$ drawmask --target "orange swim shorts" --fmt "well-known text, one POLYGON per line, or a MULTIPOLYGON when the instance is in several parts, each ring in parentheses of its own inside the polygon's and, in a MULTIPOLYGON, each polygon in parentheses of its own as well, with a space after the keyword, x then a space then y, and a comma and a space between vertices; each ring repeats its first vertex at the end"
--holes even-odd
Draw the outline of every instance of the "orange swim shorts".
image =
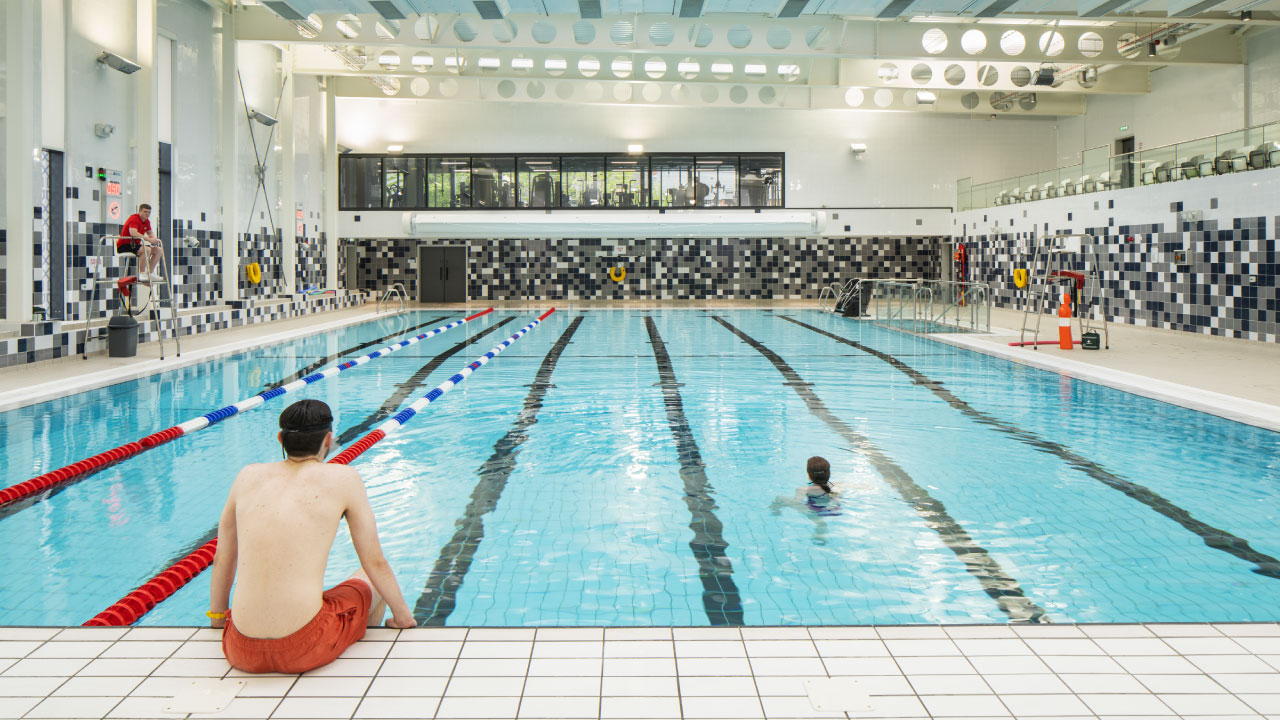
POLYGON ((258 673, 274 672, 293 674, 315 669, 333 661, 352 644, 364 637, 372 600, 372 589, 362 580, 350 579, 324 592, 321 608, 314 618, 299 630, 283 638, 261 639, 246 636, 237 631, 229 615, 221 638, 224 655, 232 666, 245 672, 258 673))

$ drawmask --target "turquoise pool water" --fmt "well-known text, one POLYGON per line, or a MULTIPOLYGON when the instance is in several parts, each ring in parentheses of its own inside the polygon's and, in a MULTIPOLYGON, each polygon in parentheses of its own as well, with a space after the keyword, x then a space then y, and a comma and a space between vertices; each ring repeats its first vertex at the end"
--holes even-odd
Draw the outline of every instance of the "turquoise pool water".
MULTIPOLYGON (((366 480, 388 557, 421 623, 457 625, 637 625, 1201 621, 1276 620, 1280 599, 1280 435, 853 320, 806 310, 561 310, 354 463, 366 480), (842 492, 836 506, 815 508, 796 496, 810 455, 828 457, 842 492)), ((212 536, 230 482, 243 464, 277 458, 276 415, 294 399, 317 398, 331 404, 346 445, 382 411, 407 405, 539 314, 500 311, 108 468, 35 501, 0 509, 0 625, 74 625, 82 623, 212 536)), ((462 315, 419 311, 0 414, 6 487, 249 396, 272 384, 364 353, 462 315)), ((206 572, 142 619, 144 625, 203 625, 209 576, 206 572)), ((344 530, 340 530, 326 580, 338 583, 358 564, 344 530)))

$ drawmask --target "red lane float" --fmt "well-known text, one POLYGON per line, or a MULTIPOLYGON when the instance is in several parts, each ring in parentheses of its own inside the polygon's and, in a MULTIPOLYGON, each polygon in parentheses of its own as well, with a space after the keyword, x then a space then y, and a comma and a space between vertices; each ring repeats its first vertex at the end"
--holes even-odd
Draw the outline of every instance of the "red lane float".
POLYGON ((275 387, 232 405, 147 436, 139 440, 104 452, 87 459, 33 478, 25 482, 0 490, 0 507, 41 492, 53 486, 105 467, 221 421, 244 410, 248 410, 274 398, 390 353, 463 324, 492 312, 493 307, 420 335, 373 352, 361 357, 280 387, 275 387))
MULTIPOLYGON (((83 626, 126 626, 132 624, 211 565, 216 553, 217 539, 214 538, 86 622, 83 626)), ((431 391, 422 398, 332 458, 328 463, 347 465, 415 415, 420 408, 436 400, 494 357, 537 326, 556 309, 552 308, 431 391)))

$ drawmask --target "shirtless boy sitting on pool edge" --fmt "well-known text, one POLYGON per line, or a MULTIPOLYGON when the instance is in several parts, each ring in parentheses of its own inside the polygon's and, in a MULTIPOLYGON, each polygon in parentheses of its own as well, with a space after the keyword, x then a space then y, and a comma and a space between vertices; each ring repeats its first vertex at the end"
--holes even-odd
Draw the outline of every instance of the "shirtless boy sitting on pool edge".
POLYGON ((286 456, 281 462, 247 465, 235 479, 219 523, 217 549, 212 571, 209 615, 213 628, 224 627, 222 649, 230 665, 247 672, 301 673, 329 663, 365 634, 366 626, 380 623, 388 605, 392 614, 386 625, 406 629, 416 624, 380 546, 375 520, 363 482, 355 469, 323 462, 333 445, 332 416, 325 402, 302 399, 281 413, 279 438, 286 456), (361 566, 347 581, 323 591, 324 571, 340 520, 345 517, 361 566), (233 606, 229 603, 230 589, 238 578, 233 606))

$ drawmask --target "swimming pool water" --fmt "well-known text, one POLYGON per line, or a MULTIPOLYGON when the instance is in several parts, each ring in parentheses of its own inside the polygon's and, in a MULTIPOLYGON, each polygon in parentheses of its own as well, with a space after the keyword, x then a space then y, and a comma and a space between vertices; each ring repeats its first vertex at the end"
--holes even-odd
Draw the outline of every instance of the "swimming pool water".
MULTIPOLYGON (((457 625, 638 625, 1202 621, 1275 620, 1279 598, 1280 435, 846 318, 805 310, 601 310, 559 312, 352 464, 366 480, 386 553, 421 623, 457 625), (815 509, 796 496, 810 455, 828 457, 842 492, 837 508, 815 509)), ((339 434, 413 401, 532 319, 537 312, 500 311, 120 463, 37 501, 0 509, 0 624, 79 625, 212 536, 229 484, 243 464, 278 459, 277 414, 297 398, 318 398, 333 406, 339 434)), ((392 342, 351 350, 380 337, 418 334, 461 314, 419 311, 0 414, 6 486, 226 405, 319 363, 322 368, 392 342)), ((203 625, 209 577, 205 572, 141 620, 146 625, 203 625)), ((325 581, 336 584, 358 565, 344 528, 340 530, 325 581)))

